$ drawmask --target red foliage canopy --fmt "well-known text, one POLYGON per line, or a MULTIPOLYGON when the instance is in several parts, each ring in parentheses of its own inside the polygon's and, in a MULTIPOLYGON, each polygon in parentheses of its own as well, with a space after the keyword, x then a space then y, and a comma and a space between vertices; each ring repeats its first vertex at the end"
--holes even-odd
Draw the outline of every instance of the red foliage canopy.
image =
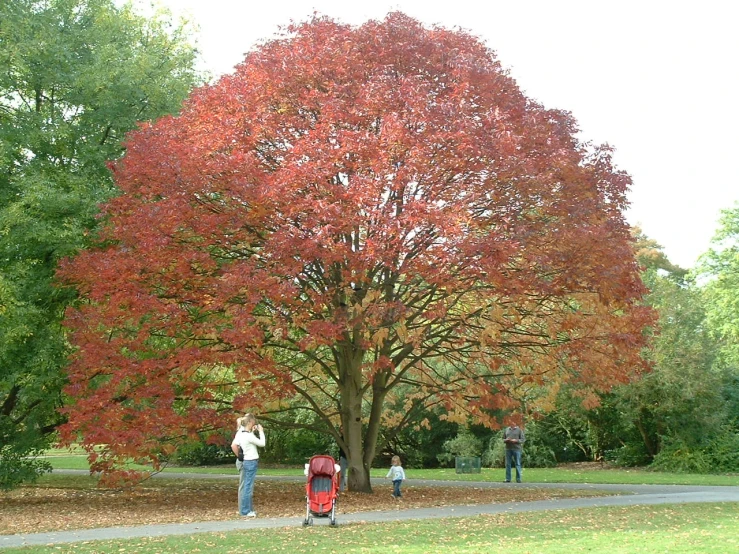
POLYGON ((544 403, 562 383, 576 383, 583 396, 625 380, 639 366, 644 327, 652 313, 638 303, 644 292, 623 215, 630 178, 612 168, 608 148, 589 149, 575 138, 575 123, 568 113, 546 109, 525 97, 483 43, 463 32, 424 27, 401 13, 354 28, 318 16, 248 54, 236 72, 194 92, 180 115, 144 125, 128 139, 126 157, 113 168, 122 194, 103 209, 108 221, 98 246, 64 265, 62 277, 80 287, 85 300, 66 317, 78 350, 70 370, 68 440, 80 434, 87 445, 109 445, 97 467, 104 470, 118 457, 158 456, 182 437, 231 425, 232 410, 259 409, 264 415, 298 407, 316 412, 314 425, 334 432, 342 422, 353 468, 372 460, 381 428, 409 422, 419 405, 444 404, 450 417, 470 415, 493 426, 496 414, 544 403))

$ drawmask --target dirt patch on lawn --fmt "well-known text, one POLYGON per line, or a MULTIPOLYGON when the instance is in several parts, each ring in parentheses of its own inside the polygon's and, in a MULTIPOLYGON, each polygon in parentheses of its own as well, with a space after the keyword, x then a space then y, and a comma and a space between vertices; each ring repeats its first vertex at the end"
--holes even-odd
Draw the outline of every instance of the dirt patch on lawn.
MULTIPOLYGON (((605 461, 597 461, 593 462, 575 462, 558 464, 557 469, 563 469, 583 471, 602 470, 615 469, 617 466, 605 461)), ((637 468, 629 468, 632 469, 639 469, 637 468)))
MULTIPOLYGON (((102 527, 226 520, 237 519, 237 485, 233 482, 158 479, 149 481, 131 490, 121 491, 76 488, 26 487, 10 492, 0 494, 0 534, 17 534, 102 527)), ((342 493, 339 498, 338 513, 339 521, 342 513, 489 503, 500 503, 602 495, 600 491, 522 488, 512 485, 498 488, 403 486, 403 500, 396 501, 391 497, 392 485, 377 487, 372 495, 349 492, 342 493)), ((255 487, 254 504, 259 517, 295 517, 296 521, 305 516, 305 482, 269 481, 258 480, 255 487)))

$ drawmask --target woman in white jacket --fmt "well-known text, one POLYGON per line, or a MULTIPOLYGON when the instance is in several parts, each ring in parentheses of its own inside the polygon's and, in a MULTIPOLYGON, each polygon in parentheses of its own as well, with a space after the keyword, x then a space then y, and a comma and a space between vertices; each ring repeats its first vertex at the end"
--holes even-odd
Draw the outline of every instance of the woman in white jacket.
POLYGON ((262 426, 256 423, 256 417, 252 414, 246 414, 241 420, 241 427, 235 436, 231 446, 232 450, 237 457, 236 466, 240 473, 239 492, 239 515, 252 518, 257 517, 253 507, 253 492, 259 457, 257 447, 264 447, 266 443, 266 437, 262 426))

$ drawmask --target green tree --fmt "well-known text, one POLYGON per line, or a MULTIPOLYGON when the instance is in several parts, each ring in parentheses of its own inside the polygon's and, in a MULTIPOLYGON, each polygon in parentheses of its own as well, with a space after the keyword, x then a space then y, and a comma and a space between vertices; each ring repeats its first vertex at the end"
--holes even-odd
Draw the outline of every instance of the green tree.
MULTIPOLYGON (((536 435, 529 438, 530 430, 527 425, 527 449, 531 440, 536 438, 543 447, 550 449, 557 461, 562 463, 588 461, 601 461, 607 457, 610 451, 617 449, 626 443, 641 440, 630 419, 626 417, 620 404, 619 395, 612 392, 600 395, 600 405, 594 408, 585 408, 569 386, 560 390, 554 410, 541 416, 535 423, 536 435)), ((638 461, 645 463, 644 455, 638 461)))
POLYGON ((60 321, 74 293, 52 287, 57 260, 84 247, 96 224, 98 205, 116 193, 106 162, 121 157, 123 136, 140 121, 175 112, 199 78, 193 68, 196 54, 186 24, 172 26, 167 13, 161 12, 149 20, 135 14, 130 4, 118 8, 112 0, 18 0, 0 2, 0 272, 0 467, 0 487, 7 488, 37 475, 45 466, 27 458, 48 445, 49 435, 62 420, 56 409, 62 404, 63 366, 69 351, 60 321))
POLYGON ((709 459, 712 469, 721 468, 727 471, 737 471, 739 467, 739 201, 731 208, 722 211, 718 230, 712 240, 711 247, 701 258, 695 273, 696 281, 702 284, 706 309, 706 321, 708 330, 717 342, 717 352, 716 369, 722 373, 722 396, 724 401, 725 419, 720 431, 711 443, 709 459))
MULTIPOLYGON (((548 430, 550 436, 560 437, 562 451, 550 443, 559 459, 565 458, 564 446, 571 454, 573 445, 587 459, 611 458, 624 465, 644 465, 656 459, 661 466, 675 468, 681 464, 680 458, 695 458, 694 453, 717 449, 713 442, 731 419, 731 392, 729 375, 717 362, 718 344, 710 331, 704 293, 689 273, 671 263, 660 246, 636 229, 635 233, 637 257, 642 267, 642 279, 650 290, 645 301, 657 311, 659 317, 651 344, 644 354, 651 362, 651 371, 601 397, 600 407, 586 410, 571 398, 569 388, 562 389, 555 411, 547 415, 541 422, 548 430)), ((711 458, 702 454, 695 459, 711 458)))
POLYGON ((733 367, 735 371, 739 368, 739 202, 733 208, 722 211, 719 223, 719 228, 712 241, 710 250, 701 257, 700 264, 697 270, 697 279, 703 282, 706 296, 708 324, 712 333, 720 342, 722 364, 733 367))
MULTIPOLYGON (((694 458, 695 452, 708 452, 716 449, 715 438, 722 433, 729 417, 726 389, 729 382, 727 372, 717 361, 719 346, 710 330, 708 305, 702 287, 696 284, 694 276, 670 263, 659 245, 640 234, 637 239, 639 261, 644 268, 643 278, 650 291, 646 301, 659 313, 658 331, 647 355, 653 363, 653 370, 635 382, 617 389, 613 399, 613 408, 627 419, 638 433, 639 441, 631 431, 624 433, 619 457, 625 463, 652 462, 666 469, 679 469, 686 459, 694 458)), ((710 469, 710 462, 703 467, 695 466, 690 470, 710 469)))
POLYGON ((640 380, 618 390, 622 408, 628 414, 641 437, 645 451, 651 459, 659 453, 665 440, 679 439, 689 444, 699 445, 720 425, 725 415, 722 393, 723 374, 714 368, 716 346, 706 327, 706 316, 700 290, 688 281, 669 273, 665 274, 647 269, 644 280, 651 289, 648 300, 660 315, 659 333, 649 354, 654 364, 654 370, 640 380))

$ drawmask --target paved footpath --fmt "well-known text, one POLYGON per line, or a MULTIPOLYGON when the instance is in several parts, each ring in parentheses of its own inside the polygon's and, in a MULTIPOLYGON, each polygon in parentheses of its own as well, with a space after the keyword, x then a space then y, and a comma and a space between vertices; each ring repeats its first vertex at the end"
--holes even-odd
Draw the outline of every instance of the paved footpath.
MULTIPOLYGON (((482 514, 507 513, 598 507, 688 503, 725 502, 739 502, 739 486, 626 485, 546 483, 534 483, 512 484, 480 482, 413 480, 413 486, 453 486, 487 488, 505 487, 577 489, 598 490, 615 493, 613 496, 562 499, 540 501, 391 510, 343 514, 339 513, 337 518, 338 524, 386 522, 416 519, 476 516, 482 514)), ((266 528, 278 528, 303 525, 304 512, 295 517, 287 518, 265 518, 204 522, 184 524, 165 524, 119 527, 13 535, 0 535, 0 549, 20 546, 47 545, 88 541, 126 539, 172 535, 189 535, 197 533, 222 532, 266 528)), ((213 475, 198 478, 230 479, 234 476, 213 475)), ((162 476, 194 478, 192 474, 168 474, 162 476)), ((258 479, 274 479, 295 480, 294 477, 263 477, 258 479)), ((328 524, 328 519, 315 518, 315 525, 328 524)))

